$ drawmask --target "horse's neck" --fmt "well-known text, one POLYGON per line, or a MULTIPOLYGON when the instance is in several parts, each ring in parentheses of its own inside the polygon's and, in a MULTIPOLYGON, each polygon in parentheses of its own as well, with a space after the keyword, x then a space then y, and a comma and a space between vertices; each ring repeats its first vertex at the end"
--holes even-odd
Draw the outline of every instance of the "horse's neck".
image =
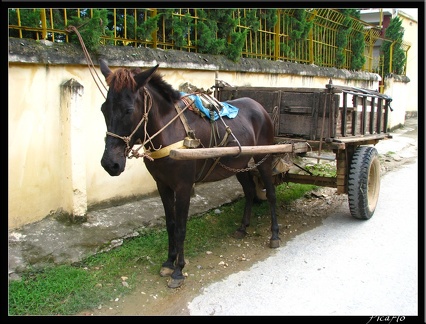
POLYGON ((167 111, 163 106, 161 110, 158 105, 153 104, 149 113, 148 112, 147 131, 147 139, 151 139, 147 145, 156 149, 175 143, 184 139, 185 135, 185 131, 182 123, 179 117, 177 117, 177 111, 172 104, 166 104, 171 106, 169 108, 167 111))

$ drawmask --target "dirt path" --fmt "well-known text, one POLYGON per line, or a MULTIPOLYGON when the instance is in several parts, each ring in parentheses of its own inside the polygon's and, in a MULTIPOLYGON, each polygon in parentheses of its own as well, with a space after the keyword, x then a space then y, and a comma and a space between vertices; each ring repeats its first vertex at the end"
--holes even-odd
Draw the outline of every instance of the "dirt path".
MULTIPOLYGON (((183 286, 177 289, 171 289, 167 287, 167 278, 163 278, 158 275, 150 275, 130 294, 124 297, 112 296, 110 301, 96 309, 83 312, 79 315, 189 315, 186 305, 191 300, 206 286, 211 283, 220 280, 233 273, 250 268, 253 264, 270 256, 275 250, 269 248, 270 225, 269 216, 267 215, 258 218, 248 230, 249 235, 243 240, 237 240, 231 237, 225 237, 219 249, 209 251, 194 259, 189 259, 184 269, 188 276, 183 286)), ((345 195, 336 195, 334 188, 320 188, 319 190, 302 199, 285 206, 278 206, 278 221, 281 226, 281 247, 297 235, 320 225, 323 219, 338 205, 347 202, 345 195)))

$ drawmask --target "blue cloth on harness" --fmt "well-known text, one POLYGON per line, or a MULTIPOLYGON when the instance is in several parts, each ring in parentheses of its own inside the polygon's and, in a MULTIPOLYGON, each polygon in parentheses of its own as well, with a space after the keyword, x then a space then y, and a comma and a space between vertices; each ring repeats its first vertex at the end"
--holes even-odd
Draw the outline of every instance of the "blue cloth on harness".
MULTIPOLYGON (((220 116, 225 116, 229 118, 233 118, 237 116, 238 112, 238 108, 225 102, 221 102, 222 106, 223 106, 221 110, 220 111, 220 116)), ((201 100, 198 95, 190 95, 187 97, 193 100, 196 107, 198 109, 206 115, 206 117, 210 119, 210 111, 208 108, 204 107, 201 100)), ((219 116, 215 110, 214 115, 214 120, 218 120, 219 116)), ((181 92, 182 97, 187 95, 187 94, 183 92, 181 92)))

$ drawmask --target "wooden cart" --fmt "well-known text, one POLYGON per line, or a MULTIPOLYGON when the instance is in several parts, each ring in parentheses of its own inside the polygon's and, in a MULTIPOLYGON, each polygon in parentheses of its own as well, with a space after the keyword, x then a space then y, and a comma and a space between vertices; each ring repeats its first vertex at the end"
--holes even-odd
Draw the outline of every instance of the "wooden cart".
POLYGON ((215 83, 215 97, 220 101, 224 101, 248 96, 256 100, 266 108, 274 123, 274 129, 276 137, 276 143, 306 143, 308 148, 299 145, 294 153, 301 156, 317 159, 336 160, 336 177, 318 176, 310 174, 295 174, 287 172, 283 175, 279 175, 282 181, 332 187, 337 188, 337 194, 348 194, 349 208, 353 217, 360 219, 369 219, 373 215, 378 199, 380 187, 380 164, 377 151, 373 146, 381 140, 392 138, 387 131, 388 117, 391 110, 390 104, 393 99, 375 91, 352 87, 333 85, 331 79, 325 88, 255 87, 240 87, 222 86, 220 80, 215 83))

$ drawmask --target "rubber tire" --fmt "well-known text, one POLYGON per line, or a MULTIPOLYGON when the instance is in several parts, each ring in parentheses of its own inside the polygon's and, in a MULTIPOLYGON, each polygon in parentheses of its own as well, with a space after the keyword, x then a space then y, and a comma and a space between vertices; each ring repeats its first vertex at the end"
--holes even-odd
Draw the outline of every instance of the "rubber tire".
POLYGON ((354 218, 365 220, 369 219, 374 215, 378 200, 380 188, 380 163, 377 150, 373 147, 365 146, 359 146, 355 151, 350 165, 348 179, 348 195, 349 207, 351 214, 354 218))

